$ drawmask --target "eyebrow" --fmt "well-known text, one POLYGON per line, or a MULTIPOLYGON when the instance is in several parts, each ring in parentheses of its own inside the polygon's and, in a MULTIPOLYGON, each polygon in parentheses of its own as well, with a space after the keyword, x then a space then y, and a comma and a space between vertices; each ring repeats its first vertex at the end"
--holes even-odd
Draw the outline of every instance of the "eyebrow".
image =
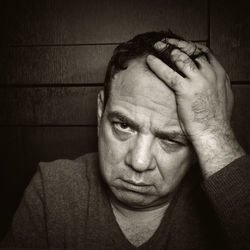
POLYGON ((118 111, 113 111, 108 114, 108 118, 109 120, 116 119, 120 120, 121 122, 125 123, 130 126, 130 127, 134 129, 139 130, 141 126, 137 123, 123 114, 118 111))

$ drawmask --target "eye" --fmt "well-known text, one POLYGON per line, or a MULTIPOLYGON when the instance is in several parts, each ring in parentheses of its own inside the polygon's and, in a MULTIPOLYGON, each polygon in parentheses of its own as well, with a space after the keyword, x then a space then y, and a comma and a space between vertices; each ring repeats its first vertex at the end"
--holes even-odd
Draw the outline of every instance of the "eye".
POLYGON ((169 140, 165 139, 160 141, 162 142, 161 143, 165 145, 177 145, 181 143, 178 142, 173 140, 169 140))
POLYGON ((177 141, 165 139, 164 140, 160 140, 160 144, 163 149, 168 152, 174 152, 179 150, 183 145, 183 144, 177 141))
POLYGON ((127 140, 133 136, 136 132, 131 126, 124 122, 117 121, 113 121, 112 123, 112 127, 115 135, 119 140, 123 141, 127 140))
POLYGON ((113 125, 115 129, 123 132, 127 132, 131 133, 130 132, 132 133, 134 130, 127 124, 123 122, 113 122, 113 125))

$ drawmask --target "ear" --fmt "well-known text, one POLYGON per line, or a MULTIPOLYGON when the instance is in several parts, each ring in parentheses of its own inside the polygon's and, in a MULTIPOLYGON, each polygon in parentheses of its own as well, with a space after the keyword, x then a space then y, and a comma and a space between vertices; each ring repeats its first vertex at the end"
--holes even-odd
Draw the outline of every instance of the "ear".
POLYGON ((104 111, 104 91, 102 90, 98 93, 97 102, 97 119, 98 125, 97 123, 98 135, 99 133, 99 128, 101 121, 104 111))

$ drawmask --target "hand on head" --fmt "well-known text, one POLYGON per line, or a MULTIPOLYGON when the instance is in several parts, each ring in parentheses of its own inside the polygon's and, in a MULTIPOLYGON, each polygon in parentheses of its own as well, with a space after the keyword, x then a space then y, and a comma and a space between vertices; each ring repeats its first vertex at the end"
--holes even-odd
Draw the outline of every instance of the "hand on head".
POLYGON ((151 55, 146 59, 149 66, 157 76, 163 80, 175 93, 177 102, 179 119, 182 124, 187 135, 194 140, 202 134, 207 133, 212 133, 219 128, 230 127, 230 120, 233 103, 233 94, 231 89, 229 77, 223 68, 208 48, 202 45, 172 38, 173 39, 166 39, 166 43, 162 41, 157 42, 154 47, 163 54, 169 46, 174 46, 170 54, 172 62, 174 63, 180 73, 174 70, 159 59, 151 55))
POLYGON ((238 143, 230 126, 230 122, 233 104, 233 95, 228 75, 210 50, 205 46, 199 44, 171 38, 164 41, 159 41, 154 45, 155 49, 162 53, 171 46, 176 46, 170 53, 170 57, 177 70, 166 64, 158 58, 152 55, 147 56, 147 63, 153 72, 171 88, 175 94, 177 107, 177 111, 181 126, 184 132, 192 143, 195 149, 202 169, 205 176, 208 177, 215 173, 234 160, 245 154, 244 151, 238 143))

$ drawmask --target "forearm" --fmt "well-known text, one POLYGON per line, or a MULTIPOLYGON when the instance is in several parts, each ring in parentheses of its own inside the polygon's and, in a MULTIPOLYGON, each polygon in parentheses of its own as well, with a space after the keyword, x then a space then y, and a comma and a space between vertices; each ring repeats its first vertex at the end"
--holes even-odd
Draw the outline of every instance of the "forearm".
POLYGON ((245 155, 245 152, 239 144, 236 139, 232 130, 229 126, 226 128, 224 127, 221 129, 217 127, 212 131, 203 134, 197 137, 193 142, 194 147, 196 151, 201 169, 204 177, 207 178, 219 171, 230 163, 244 155, 245 155))

